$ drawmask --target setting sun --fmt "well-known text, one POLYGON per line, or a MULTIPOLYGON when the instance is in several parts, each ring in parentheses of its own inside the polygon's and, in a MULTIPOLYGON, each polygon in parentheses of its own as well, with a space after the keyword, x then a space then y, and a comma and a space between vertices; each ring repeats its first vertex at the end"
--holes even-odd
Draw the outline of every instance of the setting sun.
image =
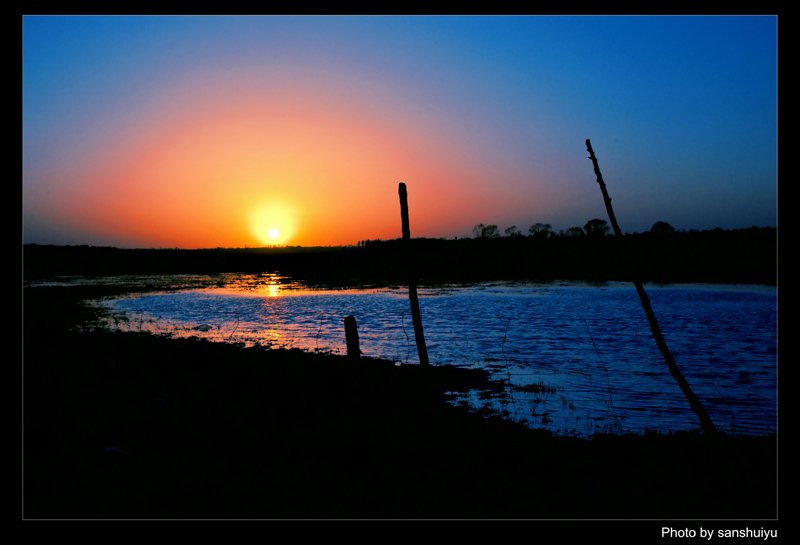
POLYGON ((265 245, 286 244, 295 237, 298 224, 296 211, 293 207, 284 202, 273 201, 253 209, 250 216, 250 233, 258 242, 265 245))
POLYGON ((776 16, 735 17, 346 17, 339 16, 169 17, 23 16, 23 126, 22 221, 23 243, 182 249, 257 246, 341 246, 399 237, 398 183, 408 183, 411 237, 468 238, 477 223, 526 231, 536 223, 552 225, 554 233, 605 216, 605 209, 584 150, 589 137, 608 176, 623 229, 643 233, 659 219, 686 230, 776 225, 777 20, 776 16), (618 41, 604 63, 586 65, 579 52, 597 35, 613 35, 618 41), (669 145, 662 155, 643 127, 662 127, 656 137, 669 145), (600 78, 609 83, 601 93, 582 84, 600 78), (709 207, 709 196, 725 194, 722 205, 709 207), (678 82, 689 92, 677 94, 665 82, 678 82), (680 192, 670 192, 670 179, 681 179, 680 192), (582 116, 589 103, 598 116, 582 116), (670 107, 649 109, 649 101, 670 107))

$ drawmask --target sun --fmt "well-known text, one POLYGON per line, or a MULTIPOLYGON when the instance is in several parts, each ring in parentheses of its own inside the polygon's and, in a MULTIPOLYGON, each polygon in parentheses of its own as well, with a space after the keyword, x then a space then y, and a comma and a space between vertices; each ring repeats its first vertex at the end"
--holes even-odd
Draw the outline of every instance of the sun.
POLYGON ((284 245, 293 239, 298 229, 297 212, 293 206, 283 202, 270 201, 256 206, 249 211, 250 232, 254 239, 265 245, 284 245))

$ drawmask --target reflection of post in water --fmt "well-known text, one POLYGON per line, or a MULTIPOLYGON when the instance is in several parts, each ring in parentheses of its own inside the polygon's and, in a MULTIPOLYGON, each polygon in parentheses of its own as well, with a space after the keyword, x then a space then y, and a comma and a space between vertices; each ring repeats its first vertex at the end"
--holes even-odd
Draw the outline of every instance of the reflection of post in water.
POLYGON ((402 231, 406 252, 406 259, 408 270, 409 295, 412 317, 412 321, 415 333, 415 337, 420 363, 423 367, 429 365, 428 357, 424 337, 416 287, 416 283, 414 267, 414 258, 411 246, 406 184, 399 183, 399 191, 401 211, 402 231))
MULTIPOLYGON (((650 330, 662 355, 666 361, 669 371, 678 384, 701 423, 703 430, 708 434, 716 434, 716 428, 704 409, 700 401, 693 392, 677 365, 668 348, 659 326, 642 282, 639 278, 634 277, 632 280, 635 286, 650 326, 650 330)), ((587 139, 586 144, 603 197, 609 218, 615 235, 621 239, 622 234, 613 211, 611 202, 589 139, 587 139)), ((629 255, 625 255, 625 259, 630 259, 629 255)))

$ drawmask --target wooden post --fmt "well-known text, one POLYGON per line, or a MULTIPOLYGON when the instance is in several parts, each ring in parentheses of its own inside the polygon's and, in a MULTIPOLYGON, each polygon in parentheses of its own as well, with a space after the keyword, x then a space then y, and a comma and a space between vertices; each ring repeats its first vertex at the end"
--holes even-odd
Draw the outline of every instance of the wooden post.
POLYGON ((354 316, 350 315, 344 319, 345 330, 347 351, 347 357, 359 358, 361 354, 359 343, 359 338, 357 330, 357 323, 354 316))
MULTIPOLYGON (((662 355, 666 362, 671 375, 678 384, 698 418, 705 433, 711 435, 716 433, 716 428, 700 402, 683 376, 668 348, 659 326, 642 282, 639 278, 634 277, 632 280, 635 286, 650 326, 650 330, 662 355)), ((604 201, 615 236, 622 237, 621 230, 617 222, 606 187, 599 169, 598 163, 588 138, 586 144, 603 197, 604 201)))
POLYGON ((414 259, 411 245, 406 185, 403 183, 399 183, 399 192, 401 211, 402 233, 406 248, 406 258, 408 266, 409 296, 416 344, 418 352, 420 364, 423 366, 429 366, 429 361, 423 331, 416 287, 416 283, 414 267, 414 259))

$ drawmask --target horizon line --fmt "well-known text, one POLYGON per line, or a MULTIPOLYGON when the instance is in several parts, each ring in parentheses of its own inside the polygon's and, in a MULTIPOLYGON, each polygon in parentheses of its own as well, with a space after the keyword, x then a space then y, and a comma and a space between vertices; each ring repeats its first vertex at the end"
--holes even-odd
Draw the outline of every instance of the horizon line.
MULTIPOLYGON (((22 242, 23 249, 27 246, 50 246, 66 248, 86 248, 132 250, 175 250, 192 251, 225 250, 269 250, 292 249, 317 249, 358 248, 362 242, 386 242, 402 240, 402 236, 388 239, 366 239, 360 240, 353 244, 323 245, 278 245, 221 247, 222 246, 210 247, 186 248, 174 246, 170 247, 125 247, 109 245, 79 244, 64 244, 33 242, 22 242)), ((529 234, 521 234, 516 236, 477 237, 468 236, 448 238, 444 237, 410 237, 415 240, 440 240, 444 241, 477 240, 483 238, 497 239, 518 238, 534 238, 529 234)), ((710 229, 675 229, 675 233, 689 234, 693 232, 698 233, 714 231, 736 231, 754 229, 773 229, 777 230, 777 226, 761 226, 753 225, 748 227, 727 229, 717 227, 710 229)), ((622 235, 636 235, 649 233, 652 231, 644 231, 640 232, 627 232, 622 235)), ((554 231, 552 238, 570 237, 569 235, 559 234, 554 231)), ((617 236, 612 233, 608 233, 603 237, 610 237, 617 236)))

